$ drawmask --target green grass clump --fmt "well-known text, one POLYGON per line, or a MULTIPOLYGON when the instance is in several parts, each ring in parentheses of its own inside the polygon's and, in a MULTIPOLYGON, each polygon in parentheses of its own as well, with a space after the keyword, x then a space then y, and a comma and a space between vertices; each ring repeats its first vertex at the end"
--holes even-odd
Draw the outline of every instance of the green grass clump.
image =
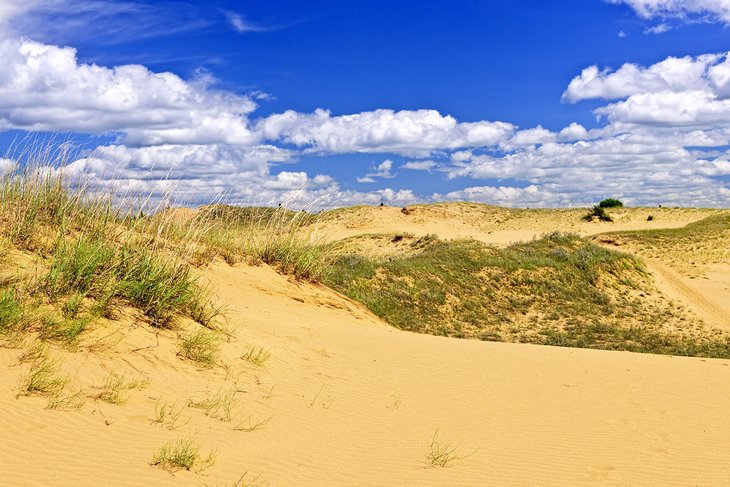
POLYGON ((181 337, 178 353, 179 355, 206 367, 212 367, 217 360, 220 350, 221 338, 214 332, 201 329, 190 334, 181 337))
POLYGON ((49 311, 40 315, 38 319, 40 323, 39 330, 39 337, 43 340, 49 340, 72 346, 77 344, 81 334, 87 329, 92 320, 92 317, 63 318, 59 318, 49 311))
POLYGON ((191 439, 181 439, 173 443, 165 443, 159 450, 154 453, 152 460, 150 464, 171 472, 182 470, 201 472, 211 466, 215 463, 215 452, 211 452, 208 456, 204 457, 200 454, 200 450, 196 443, 191 439))
POLYGON ((647 300, 644 296, 654 292, 642 263, 632 256, 594 245, 574 235, 554 233, 534 241, 514 244, 506 248, 495 248, 476 241, 433 241, 419 253, 377 260, 358 255, 343 255, 335 261, 325 280, 326 284, 361 302, 377 315, 396 327, 416 332, 456 337, 672 354, 730 357, 730 346, 724 338, 704 338, 692 335, 690 328, 669 305, 647 300))
POLYGON ((58 371, 58 361, 50 358, 44 354, 32 362, 27 373, 20 378, 18 396, 28 396, 33 395, 50 396, 60 394, 68 382, 68 377, 58 371))
POLYGON ((16 331, 22 320, 24 315, 23 306, 16 296, 16 292, 14 289, 0 290, 0 333, 7 333, 16 331))

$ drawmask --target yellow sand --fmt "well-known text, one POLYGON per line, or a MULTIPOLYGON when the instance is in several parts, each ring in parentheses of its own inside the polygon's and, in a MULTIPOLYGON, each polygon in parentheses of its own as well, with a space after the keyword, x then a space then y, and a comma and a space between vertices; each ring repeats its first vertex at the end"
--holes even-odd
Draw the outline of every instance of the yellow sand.
MULTIPOLYGON (((324 287, 294 282, 265 267, 234 266, 216 262, 206 274, 229 309, 227 320, 238 327, 234 340, 223 345, 222 366, 207 371, 177 357, 175 332, 155 333, 129 316, 119 324, 119 341, 109 351, 51 352, 63 359, 63 368, 80 387, 100 384, 111 370, 130 379, 149 379, 147 389, 130 391, 128 404, 119 406, 89 399, 79 411, 45 410, 46 398, 15 398, 17 382, 28 366, 15 366, 20 350, 0 348, 0 459, 0 485, 118 485, 232 485, 246 472, 247 485, 297 486, 670 485, 729 485, 730 469, 725 446, 730 433, 727 399, 730 395, 730 361, 724 361, 460 340, 412 334, 388 327, 360 306, 324 287), (155 450, 166 441, 194 437, 205 454, 217 449, 216 464, 201 473, 180 471, 173 475, 148 464, 155 450), (233 392, 236 406, 228 423, 186 406, 188 400, 219 392, 233 392), (171 431, 150 421, 162 401, 183 409, 176 429, 171 431), (441 448, 451 445, 457 458, 445 468, 432 468, 426 462, 434 434, 441 448), (264 347, 272 356, 259 368, 237 357, 249 346, 264 347), (234 427, 270 420, 253 432, 234 431, 234 427)), ((727 266, 711 277, 727 283, 727 266)), ((435 222, 445 228, 452 223, 435 222)))

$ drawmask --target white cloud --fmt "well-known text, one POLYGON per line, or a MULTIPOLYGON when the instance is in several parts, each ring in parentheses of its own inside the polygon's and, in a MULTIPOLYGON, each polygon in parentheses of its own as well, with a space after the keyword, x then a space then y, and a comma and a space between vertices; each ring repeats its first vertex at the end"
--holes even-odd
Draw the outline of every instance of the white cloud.
POLYGON ((581 74, 573 79, 563 95, 564 100, 572 102, 593 98, 620 100, 595 109, 596 115, 604 117, 615 124, 624 124, 623 128, 627 129, 626 124, 641 125, 650 125, 658 127, 685 127, 711 131, 730 126, 730 59, 727 53, 677 58, 671 57, 647 67, 627 63, 616 71, 606 70, 601 71, 595 66, 584 69, 581 74))
POLYGON ((503 145, 508 148, 523 147, 542 144, 555 141, 557 135, 539 125, 536 128, 521 130, 514 134, 510 140, 503 145))
POLYGON ((265 32, 272 29, 262 26, 261 26, 249 21, 242 15, 235 12, 227 11, 225 14, 227 21, 232 28, 239 33, 256 32, 265 32))
POLYGON ((421 160, 417 161, 409 161, 405 163, 402 167, 406 169, 413 170, 425 171, 430 173, 433 169, 437 168, 439 164, 432 160, 421 160))
POLYGON ((332 153, 370 152, 377 153, 393 153, 417 156, 427 156, 435 150, 493 146, 507 139, 516 129, 513 125, 502 122, 486 122, 460 123, 452 116, 444 116, 435 110, 397 111, 383 109, 351 115, 333 116, 326 110, 318 109, 314 113, 306 114, 288 111, 270 116, 258 122, 257 128, 266 139, 283 141, 315 152, 332 153))
POLYGON ((371 167, 371 172, 362 177, 356 178, 357 182, 364 183, 372 183, 376 182, 376 178, 380 179, 384 178, 387 179, 391 179, 396 176, 391 172, 393 165, 393 160, 387 159, 381 163, 375 166, 371 167))
POLYGON ((727 55, 710 54, 695 57, 687 56, 681 58, 671 57, 646 68, 628 62, 616 71, 606 69, 601 71, 596 65, 588 67, 572 80, 561 98, 571 103, 593 98, 613 99, 625 97, 640 93, 663 91, 714 90, 719 88, 713 81, 710 74, 713 70, 720 69, 728 70, 727 55))
POLYGON ((125 65, 112 68, 78 63, 76 49, 47 45, 26 40, 0 40, 0 60, 5 68, 0 73, 0 129, 12 128, 47 131, 69 131, 91 133, 124 132, 126 142, 133 144, 196 143, 252 144, 257 137, 249 130, 247 116, 257 106, 250 98, 227 92, 214 91, 204 80, 185 81, 173 73, 155 73, 140 65, 125 65))
POLYGON ((683 20, 694 20, 698 19, 726 23, 730 23, 730 0, 606 0, 610 3, 619 4, 625 4, 632 8, 639 16, 646 19, 661 18, 675 18, 683 20))
POLYGON ((588 131, 581 125, 577 123, 573 122, 569 126, 564 128, 560 131, 558 135, 558 139, 562 141, 574 141, 584 139, 588 137, 588 131))
POLYGON ((620 30, 617 35, 620 38, 626 38, 627 36, 627 35, 624 30, 620 30))
POLYGON ((671 26, 666 23, 661 23, 659 24, 645 29, 644 33, 649 34, 653 34, 657 35, 665 33, 671 30, 671 26))
MULTIPOLYGON (((439 201, 456 201, 485 202, 505 206, 537 206, 541 207, 558 206, 570 206, 576 204, 575 195, 558 193, 552 189, 531 185, 523 188, 503 186, 474 186, 443 194, 435 193, 432 198, 439 201)), ((583 204, 590 204, 587 199, 583 204)))

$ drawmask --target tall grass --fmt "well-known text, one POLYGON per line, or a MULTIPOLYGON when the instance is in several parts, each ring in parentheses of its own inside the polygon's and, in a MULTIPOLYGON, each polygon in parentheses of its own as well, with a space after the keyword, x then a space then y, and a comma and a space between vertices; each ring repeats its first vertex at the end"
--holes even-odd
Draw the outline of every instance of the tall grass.
POLYGON ((213 205, 201 211, 198 219, 208 223, 210 230, 203 238, 209 253, 220 256, 230 263, 242 260, 255 264, 264 263, 273 266, 283 273, 293 275, 299 278, 316 281, 321 279, 328 264, 329 245, 325 243, 325 235, 317 224, 317 217, 307 212, 293 212, 283 207, 277 208, 254 207, 238 208, 224 205, 213 205))
POLYGON ((39 290, 54 304, 75 300, 75 315, 84 299, 92 300, 95 314, 110 315, 112 306, 116 303, 131 305, 141 310, 154 326, 169 327, 176 316, 203 317, 209 322, 216 312, 210 307, 208 293, 199 285, 188 263, 199 242, 204 229, 192 224, 182 229, 166 218, 139 218, 135 210, 115 206, 113 196, 98 196, 88 189, 81 180, 66 177, 64 170, 65 159, 48 160, 52 156, 44 152, 23 167, 17 166, 0 178, 0 234, 19 250, 34 253, 42 259, 46 270, 29 289, 29 294, 39 290))

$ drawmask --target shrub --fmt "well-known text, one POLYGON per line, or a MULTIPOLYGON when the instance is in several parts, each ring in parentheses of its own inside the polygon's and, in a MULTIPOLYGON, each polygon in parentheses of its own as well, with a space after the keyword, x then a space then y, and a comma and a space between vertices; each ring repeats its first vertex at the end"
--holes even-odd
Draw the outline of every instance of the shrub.
POLYGON ((586 216, 585 214, 584 220, 588 221, 592 221, 597 218, 599 221, 608 222, 612 222, 613 220, 611 216, 605 211, 604 207, 598 206, 594 206, 590 212, 586 216))
POLYGON ((620 200, 612 198, 608 198, 601 201, 598 206, 602 208, 614 208, 623 207, 623 203, 620 200))

